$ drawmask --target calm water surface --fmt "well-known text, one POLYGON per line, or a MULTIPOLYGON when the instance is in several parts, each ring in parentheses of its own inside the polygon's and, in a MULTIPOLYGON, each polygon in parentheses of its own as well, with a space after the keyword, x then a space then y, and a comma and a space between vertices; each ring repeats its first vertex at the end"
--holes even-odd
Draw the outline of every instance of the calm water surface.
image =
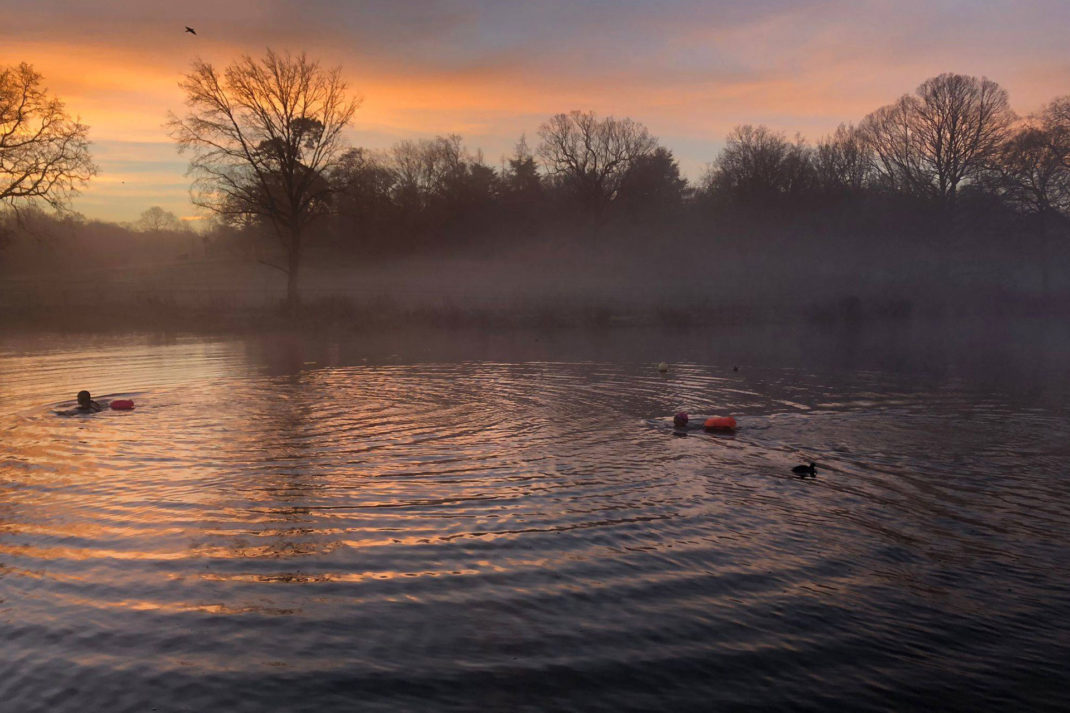
POLYGON ((1 711, 702 710, 1054 710, 1065 707, 1070 674, 1070 424, 1067 407, 1070 350, 1065 328, 1003 339, 895 336, 794 339, 651 334, 450 336, 331 341, 302 339, 2 338, 0 351, 0 678, 1 711), (737 416, 736 436, 673 435, 667 420, 679 410, 737 416), (137 410, 76 417, 56 416, 79 389, 136 399, 137 410), (795 478, 789 468, 812 458, 822 467, 815 481, 795 478), (653 368, 661 358, 674 362, 668 375, 653 368))

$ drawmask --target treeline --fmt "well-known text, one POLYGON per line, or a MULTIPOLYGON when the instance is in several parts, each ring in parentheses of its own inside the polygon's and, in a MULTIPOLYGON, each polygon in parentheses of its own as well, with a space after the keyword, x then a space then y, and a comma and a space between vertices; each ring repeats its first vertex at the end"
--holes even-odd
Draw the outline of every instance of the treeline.
MULTIPOLYGON (((1065 258, 1070 239, 1070 96, 1055 99, 1035 114, 1020 117, 1010 108, 1007 93, 992 80, 945 73, 921 83, 917 90, 813 143, 763 126, 742 125, 730 132, 723 149, 696 183, 684 180, 674 154, 638 122, 576 111, 553 116, 539 128, 533 149, 522 136, 511 155, 492 165, 455 135, 399 143, 387 151, 351 148, 322 175, 329 205, 308 233, 308 257, 355 261, 471 250, 502 252, 550 243, 600 248, 639 245, 646 249, 731 247, 737 256, 748 251, 765 262, 790 261, 804 254, 812 263, 834 260, 852 269, 871 270, 925 260, 948 266, 964 256, 997 264, 1013 253, 1018 263, 1036 267, 1047 291, 1060 255, 1065 258)), ((154 215, 164 223, 119 227, 37 215, 37 233, 74 241, 106 262, 135 257, 165 246, 171 258, 233 255, 269 262, 279 243, 269 223, 237 213, 217 219, 197 243, 167 216, 154 215)), ((10 224, 8 238, 26 229, 10 224)), ((57 250, 69 259, 79 251, 57 250)))
POLYGON ((194 232, 172 213, 157 206, 150 207, 132 224, 87 219, 82 215, 69 211, 54 213, 35 206, 0 215, 0 269, 0 274, 60 270, 71 272, 88 269, 121 267, 133 264, 155 264, 200 259, 210 254, 209 246, 215 239, 219 248, 230 252, 234 249, 225 243, 218 230, 205 233, 194 232))
POLYGON ((990 80, 946 73, 925 81, 917 90, 814 143, 760 126, 742 125, 730 132, 723 150, 696 184, 684 180, 674 155, 637 122, 579 112, 554 116, 540 128, 534 151, 522 137, 513 154, 496 166, 487 165, 481 153, 468 151, 459 135, 399 143, 389 151, 350 150, 329 177, 335 189, 332 215, 320 229, 331 252, 358 256, 408 254, 478 245, 513 244, 563 235, 579 241, 603 241, 660 228, 658 240, 781 234, 787 227, 795 239, 817 241, 841 235, 859 243, 895 237, 908 241, 990 240, 1025 235, 1048 242, 1066 237, 1070 203, 1070 97, 1057 98, 1036 114, 1020 118, 1011 109, 1006 92, 990 80))

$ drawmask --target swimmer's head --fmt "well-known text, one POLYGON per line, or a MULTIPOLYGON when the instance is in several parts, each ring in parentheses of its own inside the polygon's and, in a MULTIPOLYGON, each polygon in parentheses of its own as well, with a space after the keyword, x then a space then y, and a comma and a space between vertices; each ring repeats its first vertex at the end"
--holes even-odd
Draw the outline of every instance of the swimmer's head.
POLYGON ((79 406, 85 407, 89 407, 91 403, 91 397, 90 392, 86 390, 83 390, 77 393, 77 399, 79 406))
POLYGON ((673 422, 675 427, 682 427, 686 426, 689 420, 689 415, 685 412, 679 412, 674 415, 673 422))

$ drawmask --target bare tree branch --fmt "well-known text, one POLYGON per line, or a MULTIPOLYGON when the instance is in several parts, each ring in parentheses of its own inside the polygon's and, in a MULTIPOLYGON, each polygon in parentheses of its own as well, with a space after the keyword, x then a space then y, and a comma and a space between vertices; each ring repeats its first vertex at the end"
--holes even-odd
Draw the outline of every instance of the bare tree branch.
POLYGON ((27 202, 42 201, 58 209, 66 206, 70 198, 98 172, 89 155, 88 127, 68 117, 62 102, 49 96, 41 84, 41 75, 24 63, 14 67, 0 68, 0 202, 14 207, 17 201, 27 202))
POLYGON ((891 188, 934 198, 947 205, 953 205, 960 185, 979 176, 1005 138, 1015 117, 1009 106, 1007 93, 992 80, 948 73, 928 79, 919 86, 914 95, 905 95, 896 103, 877 110, 863 120, 861 130, 869 147, 877 157, 876 171, 891 188))
POLYGON ((638 159, 652 155, 659 144, 643 125, 630 119, 617 120, 612 117, 599 120, 593 112, 572 111, 568 114, 556 114, 539 129, 540 142, 537 152, 549 173, 567 184, 597 220, 619 191, 621 181, 632 163, 638 159))

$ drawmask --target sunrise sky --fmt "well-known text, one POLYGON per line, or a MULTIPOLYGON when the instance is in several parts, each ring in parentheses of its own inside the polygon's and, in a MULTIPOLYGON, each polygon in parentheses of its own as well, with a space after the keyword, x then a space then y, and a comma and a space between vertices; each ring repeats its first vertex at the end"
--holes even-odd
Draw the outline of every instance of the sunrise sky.
POLYGON ((525 1, 174 0, 3 0, 0 65, 27 61, 44 74, 46 86, 89 125, 100 174, 74 205, 89 218, 129 221, 154 204, 191 219, 199 213, 188 202, 185 164, 162 127, 168 111, 182 112, 184 99, 176 84, 195 56, 222 66, 244 53, 261 54, 265 48, 305 52, 327 65, 341 64, 353 91, 365 98, 349 137, 352 144, 384 149, 400 139, 459 133, 495 167, 524 132, 534 147, 538 125, 553 113, 581 108, 642 121, 677 155, 686 174, 694 179, 717 153, 728 130, 739 123, 759 123, 814 139, 910 91, 927 77, 947 71, 989 76, 1008 90, 1015 110, 1026 114, 1057 95, 1070 94, 1070 1, 1015 2, 992 0, 908 0, 876 2, 801 0, 525 1), (197 29, 196 38, 182 31, 186 24, 197 29))

